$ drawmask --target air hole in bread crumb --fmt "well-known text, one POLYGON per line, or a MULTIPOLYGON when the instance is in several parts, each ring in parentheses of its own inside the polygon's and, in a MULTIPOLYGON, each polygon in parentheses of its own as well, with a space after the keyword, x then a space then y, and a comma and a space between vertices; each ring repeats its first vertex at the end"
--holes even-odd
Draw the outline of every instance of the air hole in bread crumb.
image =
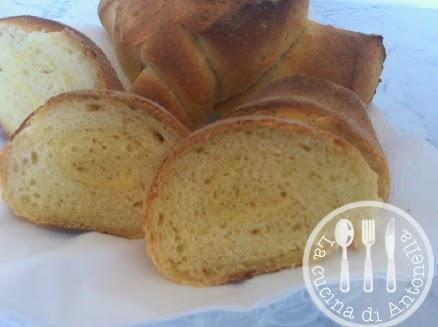
POLYGON ((318 174, 314 172, 311 172, 309 175, 309 177, 313 177, 318 179, 322 179, 322 177, 318 174))
POLYGON ((311 148, 307 145, 300 143, 299 145, 304 151, 309 152, 311 151, 311 148))
POLYGON ((3 70, 1 66, 0 68, 0 72, 4 71, 3 70))
POLYGON ((87 111, 93 112, 95 111, 99 111, 102 107, 100 105, 96 104, 89 104, 87 107, 87 111))
POLYGON ((135 203, 134 202, 133 207, 142 207, 143 205, 143 201, 139 201, 135 203))
POLYGON ((31 154, 31 159, 33 164, 36 164, 38 162, 38 158, 37 153, 33 152, 31 154))
POLYGON ((302 227, 301 223, 298 223, 294 225, 293 224, 292 229, 294 232, 299 231, 303 228, 302 227))
POLYGON ((40 195, 38 193, 34 193, 33 196, 35 198, 40 198, 40 195))
POLYGON ((162 134, 157 131, 154 131, 153 134, 156 139, 160 142, 162 143, 166 140, 165 139, 162 134))
POLYGON ((22 202, 27 203, 31 202, 30 201, 30 197, 28 195, 25 195, 21 196, 21 198, 22 202))
POLYGON ((207 177, 204 181, 205 186, 206 185, 209 185, 211 182, 212 181, 208 178, 207 177))
POLYGON ((260 235, 261 234, 260 229, 253 229, 252 231, 251 229, 251 234, 256 235, 260 235))
POLYGON ((285 198, 287 197, 287 192, 286 191, 282 191, 281 194, 282 197, 285 198))
POLYGON ((176 247, 176 251, 179 253, 183 252, 184 248, 184 245, 181 244, 176 247))
POLYGON ((36 181, 32 179, 30 182, 30 185, 35 185, 36 183, 36 181))
POLYGON ((197 147, 195 150, 196 153, 200 153, 199 154, 204 152, 205 151, 204 147, 197 147))
POLYGON ((163 224, 164 220, 164 216, 161 212, 158 216, 158 221, 157 225, 160 226, 163 224))
POLYGON ((86 171, 86 168, 85 168, 81 166, 80 166, 76 168, 78 170, 76 171, 82 172, 86 171))

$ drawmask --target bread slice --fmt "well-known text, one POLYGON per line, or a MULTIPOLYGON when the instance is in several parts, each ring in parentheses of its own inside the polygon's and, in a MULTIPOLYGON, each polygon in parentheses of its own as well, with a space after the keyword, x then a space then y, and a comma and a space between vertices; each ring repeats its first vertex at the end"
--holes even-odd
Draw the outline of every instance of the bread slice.
POLYGON ((0 124, 8 135, 12 135, 29 114, 42 105, 51 97, 64 92, 85 89, 108 89, 123 90, 122 86, 106 55, 87 37, 73 29, 57 22, 30 16, 19 16, 0 19, 0 124))
POLYGON ((174 148, 161 167, 156 177, 149 196, 145 224, 147 250, 158 270, 175 282, 200 286, 215 285, 247 278, 258 274, 275 271, 301 263, 305 242, 310 232, 321 219, 332 210, 346 203, 361 200, 376 200, 378 196, 377 174, 371 169, 361 153, 349 143, 334 134, 301 122, 288 119, 254 115, 227 119, 203 128, 182 141, 174 148))
POLYGON ((1 154, 0 159, 0 179, 2 195, 15 214, 38 224, 69 228, 98 231, 130 238, 138 238, 143 236, 143 223, 146 206, 145 200, 154 176, 164 156, 174 144, 189 132, 176 119, 156 104, 140 97, 113 91, 83 91, 64 94, 51 99, 29 117, 1 154))
POLYGON ((379 195, 382 200, 387 200, 389 192, 389 171, 385 156, 366 112, 366 106, 355 93, 348 89, 326 80, 317 79, 305 76, 294 76, 276 82, 258 92, 244 105, 223 116, 226 117, 233 117, 245 115, 269 115, 298 120, 330 132, 344 139, 360 150, 369 165, 379 175, 379 195))

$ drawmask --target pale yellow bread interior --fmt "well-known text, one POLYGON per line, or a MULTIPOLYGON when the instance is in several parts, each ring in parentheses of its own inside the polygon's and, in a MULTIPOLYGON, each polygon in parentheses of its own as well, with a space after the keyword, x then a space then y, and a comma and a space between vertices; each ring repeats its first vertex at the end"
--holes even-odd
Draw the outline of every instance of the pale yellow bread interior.
POLYGON ((122 87, 113 69, 103 53, 93 42, 74 30, 58 23, 34 17, 25 16, 0 19, 0 125, 4 128, 8 135, 12 135, 29 114, 42 105, 50 98, 64 92, 86 89, 112 89, 121 90, 122 87))
POLYGON ((346 140, 358 149, 367 161, 369 165, 379 175, 379 195, 382 200, 387 201, 389 195, 390 183, 389 168, 376 134, 366 111, 366 106, 355 93, 348 89, 329 81, 304 76, 296 75, 275 82, 254 94, 245 104, 223 115, 224 118, 251 115, 264 115, 280 117, 301 121, 320 129, 328 131, 346 140))
POLYGON ((118 92, 100 91, 88 91, 64 94, 54 98, 34 113, 26 122, 1 154, 0 173, 2 195, 15 214, 38 224, 104 232, 131 238, 142 237, 147 193, 160 163, 167 152, 187 131, 179 122, 158 105, 138 97, 118 92))
POLYGON ((250 117, 230 118, 201 129, 179 143, 162 165, 151 190, 145 222, 146 239, 148 252, 159 271, 172 280, 180 283, 200 286, 215 285, 247 278, 262 273, 271 272, 301 264, 304 245, 310 232, 323 217, 335 208, 353 201, 378 199, 378 187, 377 174, 371 169, 361 153, 348 142, 334 134, 304 123, 288 119, 254 115, 250 117))

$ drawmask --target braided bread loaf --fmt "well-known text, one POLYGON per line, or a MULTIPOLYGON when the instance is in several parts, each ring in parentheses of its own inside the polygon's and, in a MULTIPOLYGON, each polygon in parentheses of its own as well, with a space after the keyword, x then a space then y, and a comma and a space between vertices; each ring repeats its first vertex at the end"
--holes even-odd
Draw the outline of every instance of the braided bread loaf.
POLYGON ((377 87, 385 56, 381 37, 346 31, 310 22, 307 18, 308 0, 241 0, 203 1, 189 0, 185 1, 169 0, 100 0, 99 13, 102 23, 111 36, 120 61, 133 85, 134 92, 152 99, 161 104, 187 125, 202 123, 210 112, 234 106, 259 89, 276 80, 295 74, 302 74, 331 80, 357 93, 364 102, 370 102, 377 87))

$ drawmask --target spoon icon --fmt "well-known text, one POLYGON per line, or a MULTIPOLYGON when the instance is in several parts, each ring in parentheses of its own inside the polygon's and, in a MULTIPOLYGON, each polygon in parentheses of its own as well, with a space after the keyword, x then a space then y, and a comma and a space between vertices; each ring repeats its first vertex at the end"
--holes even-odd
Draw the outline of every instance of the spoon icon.
POLYGON ((342 219, 337 222, 335 229, 335 238, 336 242, 342 249, 341 271, 340 278, 340 291, 344 293, 349 292, 350 288, 349 267, 347 255, 347 248, 350 246, 354 239, 354 229, 353 225, 350 220, 346 219, 342 219))

